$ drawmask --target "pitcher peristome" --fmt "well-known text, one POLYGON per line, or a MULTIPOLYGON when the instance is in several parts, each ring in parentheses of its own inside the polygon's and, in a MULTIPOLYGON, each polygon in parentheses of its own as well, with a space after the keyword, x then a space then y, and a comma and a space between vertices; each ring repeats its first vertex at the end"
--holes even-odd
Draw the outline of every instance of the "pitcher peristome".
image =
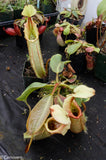
POLYGON ((81 109, 75 100, 74 97, 70 96, 69 97, 65 99, 63 106, 64 110, 65 110, 67 111, 70 118, 71 122, 70 130, 74 133, 79 133, 83 131, 84 129, 84 132, 87 132, 87 128, 86 128, 85 124, 87 120, 85 115, 83 110, 83 112, 82 113, 81 109))

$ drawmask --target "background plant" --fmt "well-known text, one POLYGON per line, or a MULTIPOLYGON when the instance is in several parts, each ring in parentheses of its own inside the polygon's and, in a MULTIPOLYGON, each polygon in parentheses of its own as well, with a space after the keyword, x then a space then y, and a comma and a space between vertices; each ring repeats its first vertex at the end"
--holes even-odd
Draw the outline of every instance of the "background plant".
POLYGON ((98 38, 99 34, 98 36, 99 32, 99 28, 100 28, 100 32, 102 29, 101 28, 103 27, 102 23, 103 21, 106 25, 106 1, 104 0, 102 0, 99 4, 97 8, 97 17, 98 15, 97 22, 97 46, 102 49, 100 50, 104 53, 106 53, 106 26, 104 26, 105 30, 104 29, 104 33, 101 34, 101 31, 100 34, 100 39, 98 38))
POLYGON ((92 54, 93 52, 98 53, 100 52, 100 49, 96 47, 92 44, 85 42, 87 41, 81 40, 68 40, 64 42, 68 45, 65 50, 65 51, 69 56, 75 53, 77 55, 81 53, 88 53, 92 54))
POLYGON ((81 32, 80 27, 74 25, 69 23, 70 22, 63 21, 63 22, 59 24, 60 23, 55 24, 55 27, 53 31, 54 34, 57 38, 57 43, 61 46, 65 46, 66 44, 65 45, 65 40, 72 38, 72 39, 76 39, 81 37, 81 32))
POLYGON ((12 10, 13 11, 12 7, 11 6, 9 1, 7 1, 1 0, 0 3, 0 12, 11 11, 12 10))
POLYGON ((14 10, 19 9, 23 9, 26 4, 30 4, 36 7, 37 5, 37 0, 10 0, 10 4, 11 6, 14 10))
POLYGON ((67 8, 69 9, 64 9, 64 11, 60 12, 60 17, 62 14, 63 18, 76 19, 77 20, 82 18, 83 16, 81 12, 79 11, 81 10, 75 9, 67 8))
POLYGON ((96 32, 96 41, 95 39, 96 43, 96 46, 100 48, 103 54, 104 53, 105 55, 106 51, 106 1, 104 0, 102 0, 99 4, 97 8, 97 18, 94 19, 86 24, 86 26, 85 26, 87 30, 94 28, 95 28, 96 32))

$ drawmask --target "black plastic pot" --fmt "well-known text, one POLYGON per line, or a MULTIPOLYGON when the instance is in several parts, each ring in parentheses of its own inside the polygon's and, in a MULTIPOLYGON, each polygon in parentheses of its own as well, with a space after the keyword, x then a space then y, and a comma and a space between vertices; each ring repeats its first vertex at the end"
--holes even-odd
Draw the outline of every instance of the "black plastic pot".
POLYGON ((106 55, 104 54, 98 54, 96 60, 95 68, 94 69, 94 73, 95 77, 96 77, 101 80, 105 82, 106 82, 106 55))
POLYGON ((80 74, 85 72, 86 70, 86 62, 85 53, 80 53, 77 55, 74 54, 70 55, 71 64, 76 73, 76 74, 80 74))
POLYGON ((87 42, 95 45, 96 47, 97 37, 97 28, 96 27, 90 28, 88 28, 90 29, 86 28, 86 40, 87 42))
POLYGON ((47 4, 46 2, 45 4, 44 0, 41 1, 40 10, 45 14, 54 13, 56 10, 56 6, 54 5, 52 1, 48 0, 47 4))
MULTIPOLYGON (((97 29, 96 25, 92 26, 86 26, 86 40, 87 42, 95 45, 96 47, 97 39, 97 29)), ((102 24, 101 28, 98 29, 98 40, 100 37, 100 33, 102 37, 102 35, 103 35, 105 31, 105 26, 106 28, 105 24, 102 24)))
POLYGON ((51 18, 48 24, 49 26, 55 24, 57 17, 57 16, 59 13, 60 12, 56 11, 56 7, 54 3, 52 1, 48 0, 46 4, 44 1, 45 0, 42 0, 41 3, 40 7, 40 11, 42 11, 45 17, 51 17, 51 18))
POLYGON ((25 62, 22 75, 24 83, 24 87, 26 88, 27 87, 32 83, 35 82, 39 82, 46 83, 47 81, 47 84, 49 80, 48 76, 43 79, 37 78, 33 70, 29 61, 25 61, 25 62), (27 75, 26 73, 27 71, 27 75), (30 73, 31 71, 31 75, 30 73))
POLYGON ((48 26, 54 25, 56 23, 57 17, 59 13, 58 11, 54 11, 56 12, 45 14, 44 15, 44 16, 49 18, 50 16, 50 21, 48 22, 48 26))
POLYGON ((62 15, 60 15, 60 18, 62 21, 65 20, 71 24, 77 25, 81 25, 83 21, 85 16, 83 14, 83 17, 81 19, 77 20, 72 19, 68 18, 64 18, 64 16, 62 15))
MULTIPOLYGON (((64 36, 62 32, 62 36, 61 34, 63 41, 64 39, 64 43, 66 40, 75 40, 77 38, 75 34, 73 34, 73 33, 66 36, 65 34, 64 36)), ((59 46, 59 50, 63 52, 65 51, 66 45, 65 46, 61 47, 63 46, 59 46)), ((64 55, 65 55, 65 54, 64 53, 64 55)))
POLYGON ((14 18, 14 12, 12 11, 7 11, 5 12, 0 12, 0 22, 4 22, 7 21, 15 19, 14 18))
POLYGON ((22 9, 16 9, 18 10, 14 10, 14 20, 17 19, 21 18, 23 16, 21 15, 22 9))
POLYGON ((66 36, 65 34, 64 36, 62 32, 62 37, 64 41, 67 40, 74 40, 78 37, 76 35, 72 33, 66 36))
POLYGON ((22 36, 18 36, 17 34, 16 39, 16 46, 20 47, 21 48, 27 48, 27 43, 25 37, 24 39, 24 35, 23 28, 20 28, 22 36))

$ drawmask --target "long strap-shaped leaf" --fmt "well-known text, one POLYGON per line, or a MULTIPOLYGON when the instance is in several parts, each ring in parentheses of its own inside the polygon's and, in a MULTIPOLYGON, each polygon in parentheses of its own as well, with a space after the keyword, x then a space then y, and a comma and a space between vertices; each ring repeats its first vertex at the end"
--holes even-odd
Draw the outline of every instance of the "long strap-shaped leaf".
POLYGON ((50 106, 53 105, 53 96, 51 95, 47 95, 43 97, 35 106, 30 113, 28 118, 27 121, 26 126, 27 130, 30 134, 34 134, 39 131, 39 130, 43 125, 48 116, 50 112, 50 106))
POLYGON ((45 77, 46 73, 45 70, 42 56, 40 46, 39 39, 39 35, 38 30, 36 25, 31 18, 28 18, 28 21, 26 22, 24 31, 25 37, 27 41, 27 43, 29 54, 29 58, 33 69, 35 73, 38 78, 42 78, 45 77))
POLYGON ((42 88, 46 86, 49 86, 49 84, 37 82, 34 82, 28 86, 24 91, 17 99, 19 101, 21 101, 26 102, 29 95, 34 91, 38 89, 42 88))

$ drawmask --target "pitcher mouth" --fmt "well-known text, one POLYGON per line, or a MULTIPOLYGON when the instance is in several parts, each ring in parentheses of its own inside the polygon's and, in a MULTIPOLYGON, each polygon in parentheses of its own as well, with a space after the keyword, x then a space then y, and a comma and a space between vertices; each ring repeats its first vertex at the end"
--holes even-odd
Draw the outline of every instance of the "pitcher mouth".
POLYGON ((48 132, 52 134, 58 133, 58 129, 61 128, 61 124, 58 122, 52 117, 48 118, 48 119, 45 124, 45 126, 48 132))
POLYGON ((48 122, 48 128, 53 131, 54 130, 55 130, 60 127, 61 124, 57 122, 53 119, 50 119, 52 120, 48 122))
POLYGON ((48 133, 49 132, 51 135, 56 134, 60 134, 65 135, 67 131, 70 127, 70 123, 69 125, 62 124, 58 122, 52 117, 51 117, 49 118, 48 118, 45 124, 45 127, 48 133))
POLYGON ((78 119, 82 116, 82 112, 81 109, 75 100, 76 99, 72 99, 70 103, 70 107, 69 116, 71 118, 78 119))

